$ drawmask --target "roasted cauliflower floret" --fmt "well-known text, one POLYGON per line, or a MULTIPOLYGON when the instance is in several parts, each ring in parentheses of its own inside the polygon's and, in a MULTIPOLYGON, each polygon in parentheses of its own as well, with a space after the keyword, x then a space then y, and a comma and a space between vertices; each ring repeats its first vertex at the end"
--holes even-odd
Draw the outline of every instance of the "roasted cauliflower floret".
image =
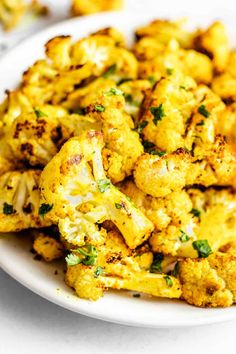
POLYGON ((79 297, 96 300, 102 296, 105 290, 110 288, 115 289, 124 289, 142 292, 155 296, 164 297, 179 298, 181 294, 178 280, 174 277, 163 274, 156 274, 148 272, 147 265, 151 266, 152 260, 152 254, 147 251, 142 254, 131 253, 124 244, 120 238, 119 234, 114 232, 110 232, 104 245, 99 248, 99 253, 93 252, 93 260, 90 253, 90 257, 83 258, 82 254, 86 255, 86 250, 76 250, 67 258, 68 266, 66 277, 66 282, 70 287, 74 288, 79 297), (148 257, 148 263, 141 260, 148 257))
POLYGON ((108 175, 112 180, 114 184, 121 181, 127 176, 131 175, 138 157, 143 153, 143 147, 140 141, 138 133, 134 129, 134 124, 131 117, 125 112, 125 100, 123 94, 120 90, 114 88, 97 97, 97 102, 87 107, 87 112, 98 121, 102 122, 102 131, 104 135, 104 140, 106 144, 106 148, 103 154, 105 161, 105 168, 108 173, 108 175))
POLYGON ((88 0, 85 2, 82 0, 72 0, 72 4, 71 11, 74 16, 77 16, 86 15, 99 12, 104 11, 118 10, 122 8, 123 4, 123 0, 108 0, 110 1, 102 0, 88 0))
POLYGON ((14 123, 7 133, 5 138, 12 151, 14 158, 20 161, 27 162, 30 166, 35 166, 39 165, 43 166, 47 164, 50 160, 58 151, 64 142, 70 138, 74 132, 72 123, 69 127, 70 122, 70 118, 63 109, 49 106, 45 106, 30 113, 21 115, 15 119, 14 123))
POLYGON ((218 191, 213 189, 209 189, 203 192, 197 189, 190 189, 187 191, 192 201, 193 209, 198 216, 196 219, 197 224, 195 230, 198 239, 207 239, 213 251, 217 251, 229 243, 236 241, 236 234, 235 230, 236 226, 236 199, 234 193, 230 190, 224 190, 218 191))
POLYGON ((33 14, 40 15, 46 15, 48 11, 47 7, 42 5, 36 0, 27 1, 23 0, 2 0, 0 4, 0 22, 2 22, 4 30, 10 30, 17 26, 27 12, 32 12, 33 14))
POLYGON ((179 278, 182 285, 182 297, 189 303, 201 307, 226 307, 231 305, 235 300, 235 286, 236 258, 231 255, 217 253, 212 255, 206 259, 191 259, 187 258, 179 263, 179 278))
POLYGON ((184 29, 184 25, 185 21, 181 20, 177 21, 161 20, 157 19, 146 26, 140 27, 135 32, 137 40, 144 37, 153 37, 159 42, 164 44, 168 43, 172 38, 176 39, 180 43, 181 47, 187 48, 191 46, 192 38, 192 34, 184 29))
POLYGON ((34 227, 37 228, 51 225, 51 222, 43 218, 40 214, 40 204, 39 181, 41 171, 33 170, 29 170, 27 171, 14 171, 3 174, 0 178, 0 232, 4 232, 19 231, 25 229, 34 227))
POLYGON ((199 179, 207 184, 211 182, 203 178, 208 175, 206 171, 202 171, 202 166, 198 163, 193 163, 193 160, 190 154, 183 150, 179 149, 174 153, 161 156, 163 157, 146 154, 142 155, 138 160, 134 172, 134 177, 137 187, 147 194, 148 194, 154 197, 164 197, 173 192, 182 190, 186 185, 190 185, 199 182, 199 179))
POLYGON ((33 231, 33 234, 35 238, 33 244, 33 248, 35 252, 39 255, 47 262, 51 262, 54 260, 62 258, 64 253, 63 250, 63 246, 61 242, 57 240, 49 234, 44 232, 37 231, 33 231))
POLYGON ((173 39, 166 45, 160 44, 155 38, 145 37, 134 45, 133 50, 139 60, 139 77, 145 79, 149 78, 150 79, 160 80, 160 78, 167 75, 171 75, 175 71, 179 71, 192 77, 196 82, 209 84, 211 82, 213 73, 213 67, 210 59, 205 55, 194 50, 187 50, 181 49, 177 41, 173 39))
POLYGON ((86 239, 91 243, 100 242, 103 238, 96 224, 100 224, 106 220, 111 220, 118 228, 122 234, 130 248, 135 248, 147 239, 153 229, 153 224, 128 200, 126 196, 116 189, 107 178, 103 169, 103 164, 101 152, 104 145, 102 133, 94 131, 89 131, 78 138, 74 138, 70 140, 64 145, 60 151, 48 164, 42 173, 41 180, 41 184, 42 202, 49 205, 54 205, 48 215, 49 219, 59 223, 59 229, 61 229, 64 236, 70 242, 72 242, 70 234, 66 235, 64 226, 68 219, 76 227, 78 231, 73 230, 75 237, 73 237, 75 244, 84 244, 86 239))
POLYGON ((145 91, 150 88, 151 88, 151 84, 150 81, 146 80, 129 80, 124 82, 119 85, 119 89, 124 93, 125 101, 125 111, 133 117, 136 122, 138 117, 140 107, 143 100, 145 91))
POLYGON ((225 26, 220 22, 215 22, 208 28, 204 31, 200 30, 196 33, 196 37, 194 38, 194 42, 196 49, 208 54, 210 58, 211 58, 215 68, 218 72, 222 72, 226 68, 229 55, 229 44, 225 26))
POLYGON ((141 121, 146 121, 147 123, 142 132, 145 139, 155 144, 160 149, 164 151, 171 152, 181 147, 184 147, 184 136, 187 122, 195 104, 193 90, 196 86, 195 82, 189 77, 182 76, 181 74, 174 74, 162 79, 155 85, 151 91, 147 91, 147 93, 141 109, 143 113, 141 121))

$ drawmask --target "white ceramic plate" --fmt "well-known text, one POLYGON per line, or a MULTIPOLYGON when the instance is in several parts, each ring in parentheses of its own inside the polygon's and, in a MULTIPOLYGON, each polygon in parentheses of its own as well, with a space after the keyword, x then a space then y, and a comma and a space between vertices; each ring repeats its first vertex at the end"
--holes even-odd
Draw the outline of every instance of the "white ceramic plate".
MULTIPOLYGON (((85 315, 113 322, 136 326, 159 327, 178 327, 213 323, 232 319, 236 319, 236 307, 221 309, 202 309, 191 306, 183 302, 163 299, 155 299, 144 296, 135 299, 130 292, 109 292, 100 300, 96 302, 91 302, 77 298, 69 288, 63 282, 63 265, 59 263, 47 264, 34 260, 32 255, 29 251, 31 247, 26 237, 0 235, 0 265, 4 270, 18 281, 39 295, 63 307, 85 315), (53 274, 57 268, 58 274, 53 274)), ((107 13, 76 19, 69 20, 52 27, 32 37, 8 53, 0 62, 0 101, 3 97, 5 89, 10 89, 16 86, 20 79, 22 72, 37 59, 43 56, 43 46, 46 41, 55 35, 70 34, 76 38, 81 37, 102 27, 109 26, 115 26, 127 35, 131 42, 133 30, 140 25, 145 23, 154 18, 154 14, 114 13, 107 13)), ((191 14, 191 26, 205 25, 217 17, 212 15, 208 18, 191 14)), ((235 21, 228 17, 223 19, 228 28, 232 42, 236 44, 236 34, 235 21)), ((170 11, 161 12, 159 8, 156 16, 170 17, 170 11)), ((172 17, 179 18, 181 13, 172 12, 172 17)))

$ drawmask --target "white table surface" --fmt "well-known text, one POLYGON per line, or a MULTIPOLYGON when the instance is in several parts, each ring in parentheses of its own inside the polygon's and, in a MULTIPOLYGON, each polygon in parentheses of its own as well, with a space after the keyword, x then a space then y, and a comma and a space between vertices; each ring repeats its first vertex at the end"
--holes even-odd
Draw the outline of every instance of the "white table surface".
MULTIPOLYGON (((41 298, 19 284, 0 269, 0 354, 87 354, 146 353, 167 354, 178 353, 185 354, 236 353, 235 342, 236 321, 207 326, 179 329, 149 329, 135 328, 112 324, 84 317, 61 308, 41 298)), ((7 36, 0 32, 0 44, 5 43, 13 45, 23 37, 44 27, 51 22, 56 22, 67 17, 65 9, 68 4, 68 0, 44 0, 43 2, 52 6, 52 16, 50 20, 43 21, 38 24, 34 24, 26 31, 16 32, 7 36)), ((158 5, 163 4, 170 9, 178 5, 180 11, 186 12, 186 0, 163 0, 126 0, 126 8, 141 11, 149 9, 158 15, 158 5)), ((199 0, 195 2, 189 1, 189 6, 199 12, 204 12, 206 1, 211 4, 213 13, 231 12, 236 11, 236 2, 228 0, 199 0)))

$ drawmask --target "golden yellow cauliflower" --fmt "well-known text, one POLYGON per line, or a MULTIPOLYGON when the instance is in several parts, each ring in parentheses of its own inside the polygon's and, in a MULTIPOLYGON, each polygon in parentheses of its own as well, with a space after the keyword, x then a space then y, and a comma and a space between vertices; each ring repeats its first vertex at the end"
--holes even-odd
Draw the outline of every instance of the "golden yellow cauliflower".
POLYGON ((46 166, 42 173, 40 184, 43 204, 51 206, 48 215, 49 219, 59 223, 59 230, 66 239, 68 241, 79 245, 84 244, 86 240, 95 244, 103 242, 104 233, 97 226, 106 220, 110 220, 115 224, 122 234, 128 246, 132 249, 143 243, 150 235, 154 225, 146 218, 144 214, 129 201, 126 196, 111 184, 104 171, 101 152, 104 145, 102 133, 94 131, 89 131, 84 133, 80 137, 70 139, 46 166))
POLYGON ((53 237, 46 233, 38 231, 34 231, 33 233, 35 237, 35 239, 33 243, 33 248, 35 252, 39 255, 47 262, 51 262, 54 260, 59 259, 63 257, 63 246, 61 242, 57 240, 53 237))
POLYGON ((182 298, 189 303, 201 307, 226 307, 231 305, 235 300, 235 292, 236 260, 235 256, 217 253, 212 255, 206 259, 191 259, 187 258, 179 263, 179 278, 182 285, 182 298))
POLYGON ((102 296, 105 290, 109 288, 116 289, 126 289, 146 293, 154 296, 163 297, 180 298, 181 292, 179 282, 176 278, 165 274, 156 274, 149 272, 153 259, 151 253, 147 251, 140 254, 132 253, 125 245, 120 236, 117 232, 109 232, 105 243, 100 247, 98 253, 95 249, 88 246, 81 249, 75 250, 67 257, 68 268, 66 275, 66 282, 70 287, 74 288, 79 297, 96 300, 102 296), (143 262, 144 257, 147 261, 143 262))
POLYGON ((18 231, 34 227, 38 228, 50 225, 51 222, 43 218, 43 216, 40 212, 40 204, 39 181, 41 171, 35 170, 29 170, 25 171, 14 171, 3 174, 0 178, 0 232, 5 232, 18 231))
POLYGON ((121 9, 123 5, 123 0, 108 0, 110 1, 104 0, 89 0, 85 1, 81 0, 72 0, 72 4, 71 11, 74 16, 88 15, 89 14, 100 12, 104 11, 117 10, 121 9))
POLYGON ((40 4, 37 0, 26 1, 24 0, 2 0, 0 4, 0 22, 2 23, 4 30, 10 30, 17 26, 23 18, 23 17, 27 12, 31 12, 36 15, 45 15, 48 13, 48 9, 44 6, 40 4))
POLYGON ((196 49, 205 53, 212 59, 213 64, 215 68, 218 72, 222 72, 226 68, 229 55, 229 44, 228 37, 226 32, 226 28, 224 26, 221 22, 215 22, 205 30, 201 30, 197 31, 194 39, 193 39, 196 49))

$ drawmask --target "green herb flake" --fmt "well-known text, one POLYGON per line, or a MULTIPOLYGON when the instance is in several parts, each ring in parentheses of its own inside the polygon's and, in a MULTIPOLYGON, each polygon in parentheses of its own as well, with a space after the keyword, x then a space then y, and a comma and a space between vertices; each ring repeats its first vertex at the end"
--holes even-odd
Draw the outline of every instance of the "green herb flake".
POLYGON ((82 116, 86 115, 86 108, 78 107, 80 108, 78 108, 73 112, 76 113, 82 116))
POLYGON ((116 88, 112 88, 107 92, 105 94, 106 96, 110 96, 115 95, 117 96, 125 94, 123 93, 124 92, 116 88))
POLYGON ((137 128, 137 132, 140 134, 141 134, 143 130, 148 124, 149 123, 145 120, 143 121, 142 121, 138 124, 137 128))
POLYGON ((200 126, 204 126, 205 125, 205 121, 203 120, 195 125, 200 126))
POLYGON ((53 204, 49 205, 51 204, 47 204, 43 203, 39 208, 38 214, 43 217, 49 212, 50 212, 53 207, 53 204))
POLYGON ((35 115, 36 113, 37 118, 45 117, 49 116, 43 112, 42 111, 38 109, 34 109, 35 115))
POLYGON ((201 258, 207 258, 212 252, 212 250, 207 240, 197 240, 192 243, 193 248, 198 252, 198 256, 201 258))
POLYGON ((154 257, 153 262, 150 268, 150 272, 153 273, 162 273, 162 266, 161 264, 164 258, 164 255, 161 253, 156 253, 155 255, 154 253, 154 257))
POLYGON ((99 181, 98 179, 97 185, 98 183, 98 188, 101 193, 103 193, 110 189, 110 184, 111 186, 110 180, 106 179, 100 179, 99 181))
POLYGON ((180 264, 181 263, 177 262, 176 263, 173 270, 173 276, 176 277, 177 277, 179 273, 180 264))
POLYGON ((115 203, 116 210, 117 209, 121 209, 122 208, 122 204, 118 203, 115 203))
POLYGON ((205 105, 201 105, 200 107, 199 105, 198 112, 199 113, 205 117, 206 118, 208 118, 210 116, 210 112, 206 109, 205 105))
POLYGON ((115 73, 117 68, 117 66, 118 65, 114 64, 112 65, 106 70, 102 76, 107 79, 108 77, 109 79, 109 76, 115 73))
POLYGON ((174 71, 174 69, 172 68, 167 68, 166 71, 168 75, 172 75, 174 71))
POLYGON ((180 230, 181 234, 181 236, 179 238, 182 243, 184 243, 188 241, 189 241, 190 237, 182 230, 180 230))
POLYGON ((9 204, 5 202, 4 201, 3 208, 3 213, 6 215, 10 215, 14 213, 14 210, 13 205, 9 204))
POLYGON ((164 276, 164 278, 168 287, 172 287, 173 285, 173 281, 169 275, 165 275, 167 276, 164 276))
POLYGON ((132 81, 134 79, 128 78, 122 78, 117 84, 118 86, 126 82, 132 81))
POLYGON ((193 208, 191 211, 191 212, 194 216, 199 218, 199 220, 201 216, 201 212, 197 209, 193 208))
POLYGON ((77 255, 72 253, 68 255, 65 259, 67 263, 68 266, 73 266, 77 265, 81 263, 81 258, 77 255))
POLYGON ((103 268, 99 266, 98 266, 94 272, 94 278, 98 278, 99 276, 103 274, 103 268))
POLYGON ((186 90, 186 87, 182 85, 181 86, 180 84, 179 89, 186 90))
POLYGON ((95 111, 100 112, 104 112, 105 111, 105 107, 103 105, 99 104, 97 105, 95 105, 95 111))
POLYGON ((74 253, 79 253, 81 256, 77 255, 78 259, 78 262, 80 258, 80 262, 78 263, 82 263, 89 266, 91 265, 95 265, 98 254, 97 249, 92 245, 88 244, 83 247, 73 250, 74 253), (84 257, 81 257, 82 255, 84 257))
POLYGON ((152 75, 148 77, 149 82, 153 85, 155 84, 157 80, 155 76, 153 75, 152 75))
POLYGON ((163 108, 163 104, 161 104, 157 107, 150 107, 150 111, 154 117, 153 122, 156 126, 158 122, 158 121, 162 120, 162 119, 165 115, 164 109, 163 108))

